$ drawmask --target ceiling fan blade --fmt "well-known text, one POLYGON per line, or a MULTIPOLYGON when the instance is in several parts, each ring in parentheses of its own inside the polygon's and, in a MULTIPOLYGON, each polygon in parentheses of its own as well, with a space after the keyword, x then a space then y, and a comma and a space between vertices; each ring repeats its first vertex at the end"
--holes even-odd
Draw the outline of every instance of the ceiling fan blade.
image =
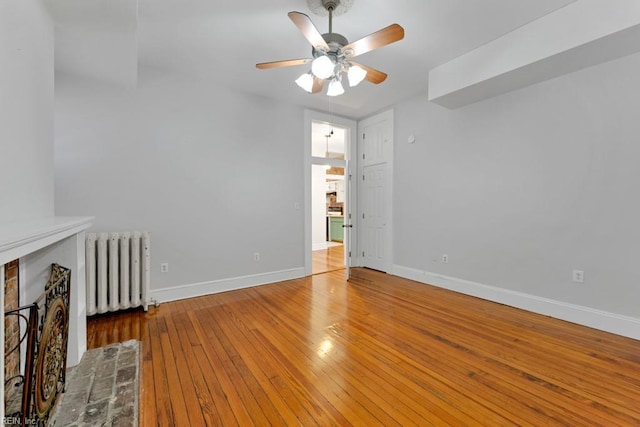
POLYGON ((324 79, 320 79, 316 77, 314 77, 314 81, 311 93, 314 94, 320 92, 323 88, 325 80, 324 79))
POLYGON ((304 59, 298 59, 279 61, 269 62, 256 64, 256 68, 261 69, 266 69, 286 67, 292 66, 303 65, 311 61, 308 57, 304 59))
POLYGON ((403 39, 404 37, 404 28, 397 24, 392 24, 357 41, 346 45, 343 49, 344 51, 351 50, 350 58, 366 53, 370 51, 387 45, 403 39))
POLYGON ((375 84, 379 84, 385 81, 388 75, 385 73, 375 69, 356 62, 350 61, 349 64, 351 65, 358 66, 362 68, 367 71, 365 78, 365 80, 375 84))
POLYGON ((327 51, 331 50, 328 45, 309 17, 308 15, 298 12, 293 11, 288 13, 289 17, 302 33, 303 35, 311 44, 315 48, 319 47, 327 51))

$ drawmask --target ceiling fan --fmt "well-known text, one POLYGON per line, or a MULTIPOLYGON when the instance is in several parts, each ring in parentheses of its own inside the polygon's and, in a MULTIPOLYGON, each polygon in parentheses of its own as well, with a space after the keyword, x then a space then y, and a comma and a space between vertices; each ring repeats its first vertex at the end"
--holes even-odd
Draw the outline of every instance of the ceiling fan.
POLYGON ((351 6, 353 0, 308 0, 308 4, 312 10, 320 12, 327 11, 329 18, 329 33, 321 34, 314 25, 309 16, 303 13, 294 11, 288 13, 289 17, 312 46, 312 58, 307 58, 261 63, 256 64, 257 69, 267 69, 303 65, 311 62, 311 71, 301 75, 296 81, 299 86, 310 93, 319 93, 323 88, 325 80, 329 81, 327 96, 336 96, 345 92, 341 82, 343 74, 347 74, 350 86, 355 86, 365 79, 370 82, 376 84, 382 83, 387 77, 386 73, 353 61, 355 57, 403 39, 405 30, 398 24, 393 24, 351 43, 343 35, 333 32, 332 23, 333 16, 346 12, 351 6))

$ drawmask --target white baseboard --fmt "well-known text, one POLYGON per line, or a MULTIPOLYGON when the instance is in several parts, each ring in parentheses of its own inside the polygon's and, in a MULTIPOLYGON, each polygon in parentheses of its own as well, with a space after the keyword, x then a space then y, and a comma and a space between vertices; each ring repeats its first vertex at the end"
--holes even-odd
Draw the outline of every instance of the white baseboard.
POLYGON ((397 265, 393 265, 391 274, 412 280, 484 299, 556 318, 635 339, 640 339, 640 319, 632 317, 568 303, 492 286, 397 265))
POLYGON ((184 285, 160 289, 150 289, 150 295, 151 299, 159 302, 167 302, 233 290, 262 285, 300 278, 305 276, 304 272, 304 268, 293 268, 295 269, 284 270, 266 273, 251 275, 184 285))

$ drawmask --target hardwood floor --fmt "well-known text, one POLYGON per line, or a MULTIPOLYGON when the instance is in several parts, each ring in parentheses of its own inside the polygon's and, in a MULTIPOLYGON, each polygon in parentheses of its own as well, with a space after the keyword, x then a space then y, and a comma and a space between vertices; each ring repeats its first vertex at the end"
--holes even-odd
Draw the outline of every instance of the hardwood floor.
POLYGON ((142 426, 353 425, 357 426, 500 425, 640 426, 640 342, 369 270, 354 269, 354 279, 347 284, 340 272, 164 304, 148 313, 136 312, 108 315, 88 321, 89 348, 134 338, 141 340, 143 353, 141 409, 142 426))
POLYGON ((344 245, 339 245, 330 247, 325 250, 320 250, 312 251, 312 273, 317 274, 324 273, 345 268, 344 255, 344 245))

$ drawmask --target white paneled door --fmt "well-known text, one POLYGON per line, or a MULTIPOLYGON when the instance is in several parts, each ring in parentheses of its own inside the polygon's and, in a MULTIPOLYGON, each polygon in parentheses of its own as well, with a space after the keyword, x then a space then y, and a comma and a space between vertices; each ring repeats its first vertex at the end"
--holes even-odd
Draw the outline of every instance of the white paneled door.
POLYGON ((363 240, 362 245, 362 250, 363 264, 367 267, 383 271, 387 271, 387 261, 389 257, 387 253, 388 247, 385 236, 386 232, 388 212, 386 200, 386 175, 387 163, 378 164, 364 167, 362 187, 363 191, 362 228, 361 226, 363 240))
POLYGON ((390 270, 392 262, 391 200, 393 153, 393 117, 392 110, 361 121, 359 125, 359 158, 360 164, 359 175, 359 213, 358 217, 360 224, 358 233, 360 262, 362 266, 386 272, 390 270))

